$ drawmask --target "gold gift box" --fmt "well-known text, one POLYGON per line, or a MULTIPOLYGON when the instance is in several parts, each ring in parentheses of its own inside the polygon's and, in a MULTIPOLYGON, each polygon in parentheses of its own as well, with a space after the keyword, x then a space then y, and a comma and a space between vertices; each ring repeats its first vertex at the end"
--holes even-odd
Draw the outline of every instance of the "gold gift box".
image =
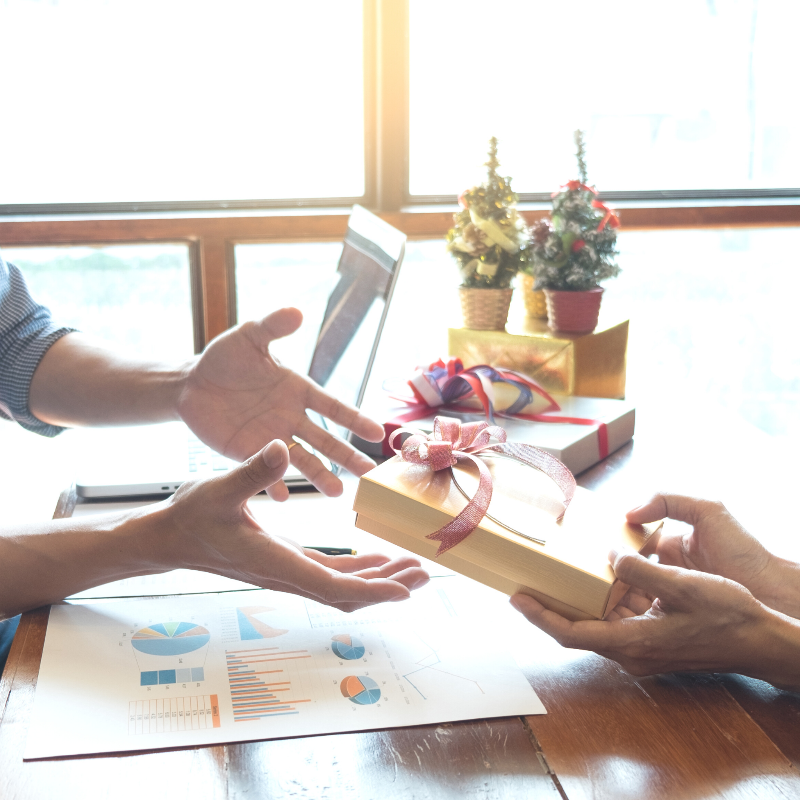
POLYGON ((460 358, 466 367, 483 364, 515 370, 529 376, 549 392, 560 394, 621 399, 625 397, 627 347, 629 320, 607 323, 602 321, 591 334, 571 334, 552 331, 544 320, 526 318, 522 323, 508 323, 505 331, 481 331, 462 328, 450 328, 448 338, 448 355, 460 358))

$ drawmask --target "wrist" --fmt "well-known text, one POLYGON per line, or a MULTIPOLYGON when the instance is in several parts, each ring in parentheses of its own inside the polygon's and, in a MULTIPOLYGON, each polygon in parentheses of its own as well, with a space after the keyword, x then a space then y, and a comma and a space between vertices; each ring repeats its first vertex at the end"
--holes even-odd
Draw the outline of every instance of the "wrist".
POLYGON ((763 611, 745 644, 744 667, 738 671, 745 675, 765 681, 779 688, 791 691, 800 691, 800 621, 762 605, 763 611))
POLYGON ((759 577, 759 585, 753 593, 758 599, 769 608, 800 620, 800 564, 772 555, 769 566, 759 577))

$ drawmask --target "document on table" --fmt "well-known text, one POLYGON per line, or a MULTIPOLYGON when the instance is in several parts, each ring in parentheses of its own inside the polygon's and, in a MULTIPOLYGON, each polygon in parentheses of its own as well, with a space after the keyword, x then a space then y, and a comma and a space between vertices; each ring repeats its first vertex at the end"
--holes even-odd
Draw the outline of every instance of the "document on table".
POLYGON ((436 578, 407 601, 376 606, 348 614, 293 595, 265 590, 221 594, 128 599, 95 604, 59 605, 51 609, 27 743, 25 759, 97 753, 166 748, 398 727, 478 718, 542 714, 546 711, 511 654, 517 617, 505 597, 461 577, 436 578))

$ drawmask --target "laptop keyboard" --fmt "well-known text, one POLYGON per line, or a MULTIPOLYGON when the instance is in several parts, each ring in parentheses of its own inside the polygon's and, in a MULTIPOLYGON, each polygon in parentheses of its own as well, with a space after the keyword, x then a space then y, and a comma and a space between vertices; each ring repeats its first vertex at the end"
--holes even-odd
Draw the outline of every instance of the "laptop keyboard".
POLYGON ((239 463, 235 461, 217 453, 189 431, 188 444, 188 464, 190 473, 205 474, 216 472, 225 472, 239 463))

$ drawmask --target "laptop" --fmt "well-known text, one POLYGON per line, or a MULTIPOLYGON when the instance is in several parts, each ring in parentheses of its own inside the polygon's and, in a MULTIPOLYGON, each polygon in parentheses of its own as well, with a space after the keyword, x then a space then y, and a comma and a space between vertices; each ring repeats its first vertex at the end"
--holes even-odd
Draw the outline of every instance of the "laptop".
MULTIPOLYGON (((350 216, 333 288, 330 293, 308 370, 309 376, 336 397, 359 407, 363 399, 404 254, 406 236, 357 204, 350 216)), ((76 482, 77 495, 84 498, 120 498, 145 495, 169 495, 186 480, 219 474, 237 463, 213 451, 205 445, 181 422, 121 428, 81 430, 85 442, 76 482)), ((312 484, 291 464, 284 478, 290 490, 310 488, 312 484)), ((309 411, 313 421, 348 441, 350 432, 309 411)), ((316 453, 330 469, 338 471, 323 455, 316 453)))

